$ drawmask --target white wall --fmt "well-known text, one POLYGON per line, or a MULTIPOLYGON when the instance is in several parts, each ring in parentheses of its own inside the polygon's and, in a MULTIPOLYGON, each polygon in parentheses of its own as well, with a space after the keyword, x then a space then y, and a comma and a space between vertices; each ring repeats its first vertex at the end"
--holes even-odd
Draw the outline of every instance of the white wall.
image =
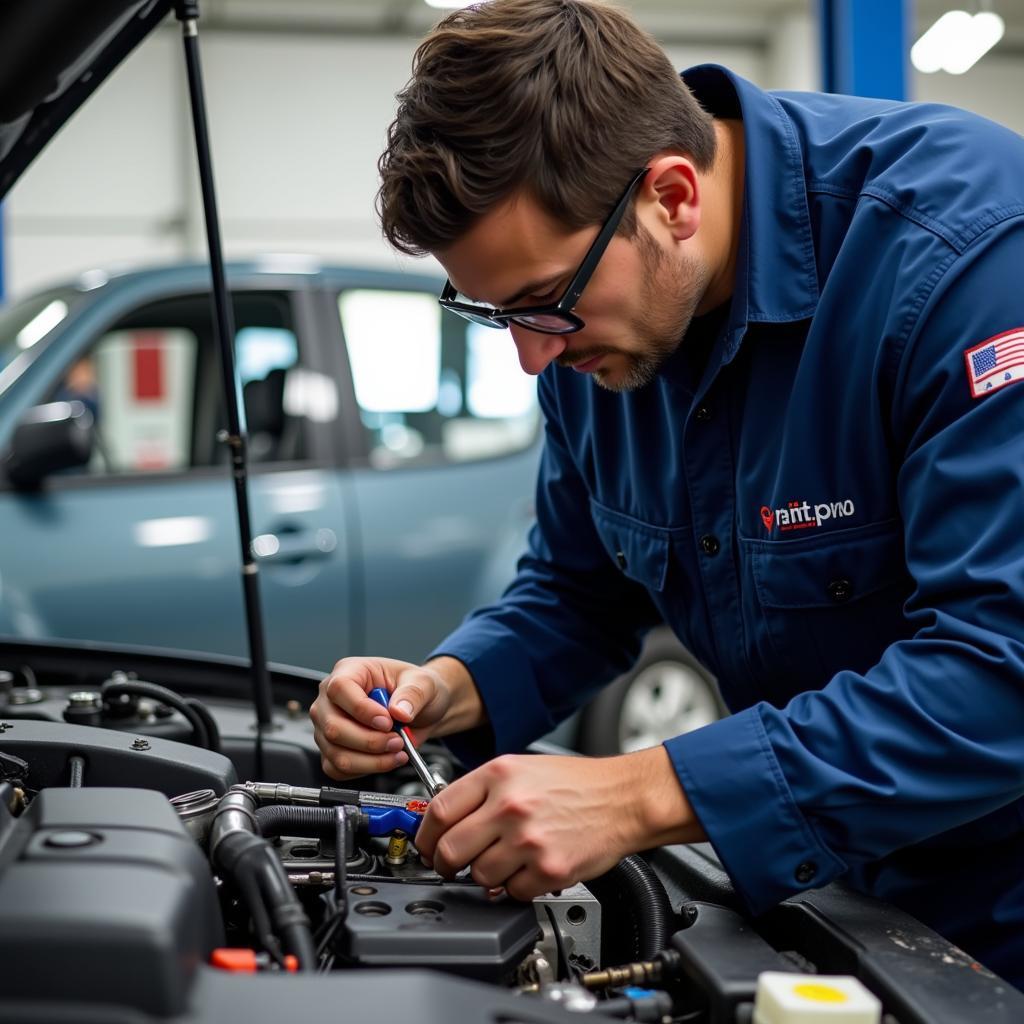
MULTIPOLYGON (((394 107, 394 95, 407 79, 416 38, 208 31, 201 36, 220 206, 227 255, 301 251, 340 261, 390 266, 411 264, 392 253, 381 240, 372 205, 376 184, 376 163, 394 107)), ((171 26, 158 31, 108 80, 29 170, 5 202, 7 292, 12 298, 44 283, 98 265, 163 261, 203 255, 205 247, 178 31, 171 26)), ((773 21, 766 37, 723 45, 669 46, 668 53, 678 68, 702 62, 721 62, 764 87, 814 89, 818 84, 817 35, 810 13, 790 12, 773 21)), ((917 97, 964 105, 1024 131, 1024 63, 992 56, 959 80, 946 75, 916 77, 917 97)))
POLYGON ((1017 55, 1004 55, 994 51, 962 76, 956 76, 942 72, 926 75, 914 72, 912 84, 914 99, 950 104, 975 112, 1007 126, 1024 135, 1024 59, 1017 55))
MULTIPOLYGON (((416 40, 412 37, 320 38, 312 35, 208 32, 201 39, 225 250, 230 257, 263 252, 307 252, 336 260, 392 266, 412 264, 391 252, 381 240, 372 204, 377 182, 376 164, 394 108, 394 94, 406 81, 416 40)), ((204 254, 205 242, 177 30, 161 29, 110 78, 30 168, 6 201, 7 292, 12 298, 49 281, 101 264, 153 262, 204 254)), ((756 81, 763 77, 764 59, 758 47, 740 45, 714 48, 671 47, 670 55, 679 68, 705 61, 724 63, 756 81)))

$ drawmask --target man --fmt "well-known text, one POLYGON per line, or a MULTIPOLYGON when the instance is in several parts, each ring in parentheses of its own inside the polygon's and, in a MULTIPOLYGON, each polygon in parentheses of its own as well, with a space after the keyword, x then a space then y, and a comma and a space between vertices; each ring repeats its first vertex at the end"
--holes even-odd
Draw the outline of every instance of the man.
POLYGON ((424 736, 443 736, 474 769, 433 801, 416 843, 444 876, 470 865, 478 883, 524 898, 599 874, 625 854, 668 842, 711 841, 752 912, 836 877, 905 907, 1021 986, 1024 982, 1024 402, 1024 179, 1024 142, 999 126, 948 108, 813 94, 767 94, 720 67, 700 66, 678 78, 654 42, 614 8, 571 0, 497 0, 450 16, 421 45, 381 162, 380 208, 386 237, 404 252, 434 254, 450 276, 441 305, 509 332, 525 371, 538 375, 547 432, 530 547, 502 601, 473 615, 420 667, 383 659, 343 659, 310 709, 327 773, 340 779, 404 763, 388 717, 365 694, 375 684, 393 689, 392 714, 424 736), (716 674, 733 716, 649 750, 610 759, 506 756, 549 728, 632 662, 646 630, 663 619, 716 674))

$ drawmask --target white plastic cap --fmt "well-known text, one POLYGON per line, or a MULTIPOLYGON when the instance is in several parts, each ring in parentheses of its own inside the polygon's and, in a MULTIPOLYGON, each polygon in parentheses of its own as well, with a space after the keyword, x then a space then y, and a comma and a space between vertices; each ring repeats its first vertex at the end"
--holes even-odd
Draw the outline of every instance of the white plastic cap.
POLYGON ((763 972, 758 978, 753 1024, 879 1024, 882 1010, 880 1001, 855 978, 850 976, 805 975, 776 972, 763 972))

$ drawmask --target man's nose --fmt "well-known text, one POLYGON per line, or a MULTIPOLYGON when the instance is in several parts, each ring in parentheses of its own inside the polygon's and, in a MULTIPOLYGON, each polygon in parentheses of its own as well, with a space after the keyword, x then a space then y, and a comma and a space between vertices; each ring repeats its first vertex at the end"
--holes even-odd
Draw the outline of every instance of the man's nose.
POLYGON ((516 348, 522 369, 528 374, 536 375, 542 372, 551 362, 559 357, 567 348, 568 342, 564 336, 531 331, 517 324, 510 324, 509 328, 516 348))

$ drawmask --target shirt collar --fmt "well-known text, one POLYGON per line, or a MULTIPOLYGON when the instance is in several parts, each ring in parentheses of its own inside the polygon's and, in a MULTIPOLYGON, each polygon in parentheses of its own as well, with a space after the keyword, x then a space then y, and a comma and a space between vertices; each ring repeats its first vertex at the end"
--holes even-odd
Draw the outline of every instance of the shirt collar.
POLYGON ((809 318, 815 311, 819 294, 812 232, 805 187, 805 173, 799 143, 791 121, 776 98, 723 67, 707 63, 684 71, 681 77, 704 108, 716 118, 742 117, 744 127, 745 149, 744 201, 735 285, 728 328, 741 336, 741 330, 750 322, 783 323, 809 318))

